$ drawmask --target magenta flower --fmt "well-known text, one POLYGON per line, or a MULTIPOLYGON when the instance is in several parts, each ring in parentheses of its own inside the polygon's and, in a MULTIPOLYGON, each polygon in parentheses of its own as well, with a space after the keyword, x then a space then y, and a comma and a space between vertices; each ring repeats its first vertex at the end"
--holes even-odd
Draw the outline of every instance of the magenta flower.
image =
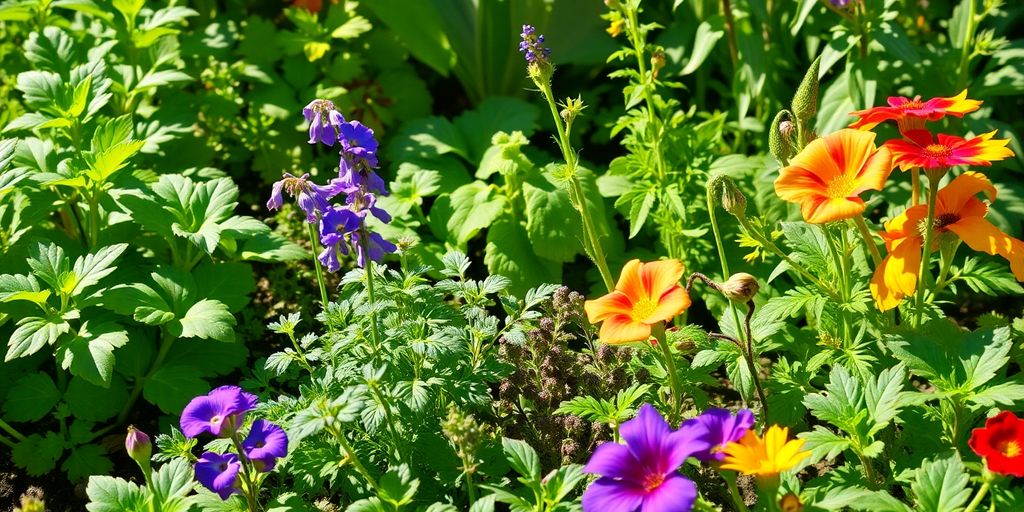
POLYGON ((314 99, 303 110, 303 115, 306 120, 310 122, 309 132, 310 138, 308 143, 313 144, 319 141, 328 146, 333 146, 334 142, 339 139, 335 127, 339 128, 346 122, 331 100, 314 99))
POLYGON ((230 437, 240 425, 245 413, 255 407, 257 402, 257 397, 236 386, 222 386, 212 390, 209 394, 192 399, 182 412, 180 420, 181 429, 184 435, 189 438, 197 437, 204 432, 208 432, 217 437, 230 437))
POLYGON ((288 452, 288 438, 284 430, 275 424, 262 419, 254 421, 248 435, 242 444, 246 457, 253 462, 259 471, 268 472, 272 470, 277 458, 284 457, 288 452))
POLYGON ((233 453, 219 454, 212 452, 205 452, 195 464, 195 477, 203 486, 219 495, 222 500, 227 500, 230 495, 240 492, 236 482, 238 474, 241 469, 241 464, 237 456, 233 453))
POLYGON ((597 447, 583 472, 602 475, 584 491, 582 502, 583 512, 617 511, 626 512, 686 512, 691 510, 697 496, 696 485, 677 471, 692 454, 709 448, 705 427, 701 424, 690 424, 674 432, 651 404, 643 404, 635 418, 621 425, 620 433, 626 444, 607 442, 597 447))
POLYGON ((727 409, 712 408, 707 410, 697 417, 686 421, 682 424, 681 429, 699 425, 705 429, 705 435, 701 438, 711 446, 707 449, 696 452, 693 456, 702 461, 722 461, 725 456, 722 450, 731 442, 740 440, 744 435, 754 424, 754 416, 752 410, 742 409, 734 416, 727 409))

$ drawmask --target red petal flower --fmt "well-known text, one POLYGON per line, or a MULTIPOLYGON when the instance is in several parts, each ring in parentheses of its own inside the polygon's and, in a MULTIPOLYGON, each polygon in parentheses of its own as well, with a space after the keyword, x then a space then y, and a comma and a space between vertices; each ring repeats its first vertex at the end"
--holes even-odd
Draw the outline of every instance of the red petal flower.
POLYGON ((1024 477, 1024 422, 1009 411, 1004 411, 994 417, 988 419, 984 428, 974 429, 968 444, 972 450, 984 459, 988 468, 992 471, 997 473, 1019 477, 1024 477))

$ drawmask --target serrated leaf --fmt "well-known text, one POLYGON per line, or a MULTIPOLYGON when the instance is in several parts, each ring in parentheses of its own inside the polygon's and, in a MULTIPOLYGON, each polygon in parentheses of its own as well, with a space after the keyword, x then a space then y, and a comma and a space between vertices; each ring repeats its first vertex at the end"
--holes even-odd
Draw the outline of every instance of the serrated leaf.
POLYGON ((568 193, 564 188, 559 188, 549 177, 551 173, 544 173, 544 176, 538 176, 525 182, 522 187, 526 208, 526 230, 535 254, 553 261, 566 262, 571 261, 583 251, 580 241, 583 237, 578 213, 572 205, 568 193))
POLYGON ((502 445, 505 456, 512 468, 524 478, 524 482, 532 482, 539 483, 541 467, 539 458, 535 450, 525 441, 506 438, 502 438, 502 445))
POLYGON ((82 323, 76 336, 66 338, 57 345, 56 357, 62 368, 70 371, 71 374, 82 378, 96 385, 103 387, 109 386, 115 363, 114 350, 128 342, 128 333, 115 323, 109 322, 92 324, 87 320, 82 323))
POLYGON ((914 472, 914 480, 910 487, 915 497, 916 509, 931 512, 960 512, 972 493, 968 485, 969 478, 959 457, 954 454, 946 457, 932 461, 927 461, 914 472))
POLYGON ((8 341, 8 350, 5 357, 5 362, 18 358, 32 355, 48 345, 53 345, 63 335, 70 331, 70 324, 65 321, 52 321, 46 318, 38 317, 27 317, 18 321, 18 326, 8 341))
POLYGON ((834 433, 819 425, 810 432, 801 433, 797 437, 806 441, 806 445, 804 448, 811 451, 811 460, 816 461, 824 459, 833 460, 850 447, 851 441, 834 433))
POLYGON ((71 378, 64 396, 65 401, 74 417, 85 420, 98 422, 107 420, 117 415, 125 405, 129 398, 128 386, 118 374, 114 374, 111 379, 110 385, 105 388, 89 382, 84 379, 76 377, 71 378))
POLYGON ((143 390, 144 397, 150 402, 156 404, 165 414, 176 414, 180 412, 192 397, 207 393, 210 386, 201 378, 198 370, 194 366, 176 365, 164 365, 146 381, 143 390))
POLYGON ((142 489, 137 485, 119 478, 107 476, 95 476, 90 478, 85 491, 90 501, 86 508, 87 512, 142 512, 145 508, 146 499, 142 489))
POLYGON ((64 441, 57 432, 48 432, 45 437, 39 434, 33 434, 17 444, 12 450, 11 457, 15 464, 24 468, 29 475, 38 476, 51 472, 56 467, 57 461, 64 452, 64 441))
POLYGON ((25 57, 32 63, 34 68, 66 75, 71 70, 71 63, 74 58, 75 48, 73 39, 57 26, 46 26, 41 34, 37 32, 31 33, 25 43, 25 57))
POLYGON ((100 248, 96 252, 88 254, 77 259, 72 268, 77 282, 70 295, 76 296, 80 294, 87 288, 97 283, 116 269, 113 264, 129 245, 122 243, 100 248))
POLYGON ((62 469, 68 474, 68 478, 72 481, 78 481, 92 475, 99 475, 108 473, 112 471, 113 465, 103 448, 94 444, 88 444, 75 447, 61 466, 62 469))

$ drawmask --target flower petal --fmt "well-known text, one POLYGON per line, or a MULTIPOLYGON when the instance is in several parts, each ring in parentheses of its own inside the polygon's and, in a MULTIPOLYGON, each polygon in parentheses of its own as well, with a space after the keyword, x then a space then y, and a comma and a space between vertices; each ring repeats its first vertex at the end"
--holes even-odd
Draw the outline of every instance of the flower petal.
POLYGON ((958 213, 979 193, 984 192, 990 201, 995 201, 997 193, 996 189, 984 174, 969 171, 958 176, 947 185, 938 191, 938 201, 936 205, 937 209, 946 212, 954 212, 958 213))
MULTIPOLYGON (((674 474, 669 477, 659 486, 648 493, 643 499, 641 512, 681 512, 691 510, 697 496, 697 489, 695 484, 690 480, 679 474, 674 474)), ((618 509, 606 509, 610 511, 618 509)))
POLYGON ((651 404, 643 404, 635 418, 624 423, 620 427, 620 433, 630 451, 637 460, 652 468, 657 468, 666 472, 676 469, 664 467, 663 460, 664 456, 663 447, 671 431, 670 426, 657 410, 651 404))
POLYGON ((636 460, 627 446, 611 441, 603 443, 596 448, 582 472, 600 475, 606 477, 622 479, 633 481, 638 473, 637 469, 642 465, 636 460))
POLYGON ((865 204, 859 197, 841 198, 829 198, 821 196, 811 201, 802 202, 801 209, 805 221, 812 224, 819 224, 851 218, 861 215, 865 208, 865 204))
POLYGON ((604 320, 599 333, 600 342, 611 344, 618 344, 639 341, 644 341, 651 337, 651 327, 645 324, 633 321, 630 317, 626 315, 617 314, 604 320))
POLYGON ((623 293, 619 291, 614 291, 596 299, 584 302, 584 309, 591 323, 597 323, 615 315, 628 315, 632 312, 633 302, 623 293))
POLYGON ((691 304, 691 300, 685 289, 677 285, 663 294, 658 300, 658 306, 647 318, 643 319, 643 323, 652 324, 663 321, 667 321, 688 309, 691 304))
POLYGON ((640 273, 643 284, 648 298, 656 299, 674 287, 677 286, 684 273, 684 266, 678 259, 664 259, 643 264, 640 273))
POLYGON ((609 478, 600 478, 591 484, 584 493, 582 499, 582 508, 584 512, 600 512, 609 511, 634 512, 638 510, 643 502, 644 491, 642 487, 633 486, 621 481, 617 481, 609 478))

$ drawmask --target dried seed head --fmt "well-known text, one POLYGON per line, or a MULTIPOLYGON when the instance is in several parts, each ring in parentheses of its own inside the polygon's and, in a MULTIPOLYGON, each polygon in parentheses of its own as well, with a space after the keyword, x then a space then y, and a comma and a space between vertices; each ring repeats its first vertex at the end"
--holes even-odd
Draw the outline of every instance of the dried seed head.
POLYGON ((725 297, 736 303, 745 303, 753 299, 759 289, 759 285, 756 278, 750 274, 741 272, 732 275, 726 282, 721 285, 721 291, 725 297))

